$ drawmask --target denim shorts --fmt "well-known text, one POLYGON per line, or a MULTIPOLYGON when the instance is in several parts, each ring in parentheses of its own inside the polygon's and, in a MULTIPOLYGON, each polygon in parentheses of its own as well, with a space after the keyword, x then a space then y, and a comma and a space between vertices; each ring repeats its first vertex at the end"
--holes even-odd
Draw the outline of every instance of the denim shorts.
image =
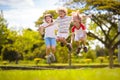
POLYGON ((45 37, 45 42, 46 46, 56 46, 56 39, 54 38, 47 37, 46 39, 45 37))

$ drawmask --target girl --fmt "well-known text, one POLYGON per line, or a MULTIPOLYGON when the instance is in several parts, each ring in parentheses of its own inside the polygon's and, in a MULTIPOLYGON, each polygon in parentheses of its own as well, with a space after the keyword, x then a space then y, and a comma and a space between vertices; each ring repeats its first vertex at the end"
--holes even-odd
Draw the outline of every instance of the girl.
POLYGON ((55 48, 56 48, 56 36, 55 33, 54 34, 55 30, 57 30, 57 25, 53 24, 53 19, 51 14, 47 14, 44 16, 45 22, 40 26, 39 30, 40 30, 41 33, 44 34, 43 30, 45 30, 45 36, 44 36, 45 44, 46 44, 46 59, 47 59, 47 63, 49 63, 50 64, 51 63, 51 57, 53 61, 55 61, 55 56, 54 56, 54 53, 55 53, 55 48), (52 53, 50 53, 50 49, 52 53), (53 54, 52 54, 53 53, 53 54))
POLYGON ((81 22, 81 19, 78 13, 74 13, 73 18, 72 16, 73 20, 73 25, 75 26, 72 27, 72 31, 71 44, 73 41, 73 39, 76 41, 77 45, 78 48, 77 48, 76 52, 78 55, 82 47, 84 49, 84 52, 87 52, 87 47, 85 46, 86 44, 86 36, 87 38, 86 31, 85 32, 86 28, 81 22), (80 44, 80 43, 82 43, 81 47, 80 44), (84 46, 82 46, 82 45, 83 45, 84 46))

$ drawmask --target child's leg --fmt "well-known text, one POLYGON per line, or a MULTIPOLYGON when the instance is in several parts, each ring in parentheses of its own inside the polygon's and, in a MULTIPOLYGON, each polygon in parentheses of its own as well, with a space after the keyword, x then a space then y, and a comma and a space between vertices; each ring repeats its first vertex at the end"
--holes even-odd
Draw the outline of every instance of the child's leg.
POLYGON ((51 45, 52 53, 50 53, 52 60, 53 61, 55 61, 55 56, 54 56, 56 49, 56 39, 55 38, 51 38, 51 45))
POLYGON ((50 40, 51 43, 50 43, 53 55, 55 53, 56 47, 56 39, 55 38, 51 38, 51 42, 50 40))
POLYGON ((79 54, 80 51, 82 47, 80 44, 80 41, 79 36, 75 35, 75 39, 74 39, 76 43, 77 47, 76 53, 79 54))
POLYGON ((50 51, 50 43, 49 38, 45 38, 46 50, 46 55, 49 55, 50 51))
POLYGON ((46 58, 48 64, 52 63, 51 62, 49 54, 50 54, 50 39, 49 38, 45 38, 46 50, 46 54, 45 58, 46 58))
POLYGON ((61 37, 61 42, 63 42, 66 46, 67 42, 66 39, 63 37, 61 37))
POLYGON ((86 40, 83 38, 81 38, 80 41, 83 46, 84 48, 86 44, 86 40))
POLYGON ((67 33, 58 33, 57 41, 61 42, 63 44, 61 45, 66 45, 67 43, 67 41, 66 40, 69 34, 67 33))
POLYGON ((81 49, 80 42, 78 41, 76 41, 77 48, 76 52, 78 55, 81 49))
POLYGON ((81 38, 81 42, 83 46, 84 52, 87 52, 88 50, 86 46, 86 38, 81 38))
POLYGON ((47 46, 46 49, 46 56, 49 55, 50 51, 50 46, 47 46))
POLYGON ((77 41, 76 42, 77 47, 80 47, 80 43, 81 42, 77 41))

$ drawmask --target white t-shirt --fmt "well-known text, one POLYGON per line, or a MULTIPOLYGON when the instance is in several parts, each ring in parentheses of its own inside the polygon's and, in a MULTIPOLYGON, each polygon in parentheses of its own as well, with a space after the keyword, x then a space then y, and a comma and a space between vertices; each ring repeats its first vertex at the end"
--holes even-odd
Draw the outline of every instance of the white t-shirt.
MULTIPOLYGON (((48 37, 52 38, 56 38, 55 30, 59 29, 57 28, 59 27, 55 24, 54 24, 46 28, 45 29, 45 37, 44 38, 48 37)), ((49 26, 49 24, 45 22, 46 23, 44 23, 40 26, 43 27, 41 26, 46 27, 48 24, 49 26)))
POLYGON ((66 16, 63 18, 58 17, 56 20, 56 22, 58 25, 58 34, 61 33, 65 33, 69 34, 69 30, 71 21, 72 18, 70 16, 66 16))

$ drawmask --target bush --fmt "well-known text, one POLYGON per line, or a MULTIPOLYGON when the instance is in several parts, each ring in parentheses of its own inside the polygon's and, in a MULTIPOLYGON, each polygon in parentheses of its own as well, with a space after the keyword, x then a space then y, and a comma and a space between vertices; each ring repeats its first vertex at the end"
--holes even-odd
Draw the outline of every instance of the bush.
POLYGON ((3 65, 7 65, 8 63, 8 61, 3 61, 3 63, 2 61, 3 65))
POLYGON ((35 58, 34 60, 36 65, 37 65, 41 62, 45 62, 44 61, 42 58, 35 58))
POLYGON ((93 50, 89 50, 87 53, 86 55, 86 53, 84 54, 85 58, 90 59, 93 61, 96 59, 96 52, 93 50))
POLYGON ((18 50, 17 52, 16 48, 11 47, 13 46, 8 45, 4 46, 4 48, 2 50, 2 56, 1 54, 2 60, 9 60, 9 62, 14 61, 16 61, 18 64, 18 60, 21 59, 22 55, 23 54, 18 53, 18 50))
POLYGON ((81 59, 81 63, 85 63, 90 64, 88 63, 92 62, 92 59, 81 59))
POLYGON ((39 63, 41 59, 39 58, 35 58, 34 60, 36 65, 38 65, 38 63, 39 63))
POLYGON ((100 63, 103 63, 105 59, 105 57, 101 57, 103 56, 97 58, 100 60, 100 63))
POLYGON ((57 49, 55 56, 56 55, 57 62, 64 63, 68 62, 68 49, 65 47, 60 47, 60 45, 57 49))

